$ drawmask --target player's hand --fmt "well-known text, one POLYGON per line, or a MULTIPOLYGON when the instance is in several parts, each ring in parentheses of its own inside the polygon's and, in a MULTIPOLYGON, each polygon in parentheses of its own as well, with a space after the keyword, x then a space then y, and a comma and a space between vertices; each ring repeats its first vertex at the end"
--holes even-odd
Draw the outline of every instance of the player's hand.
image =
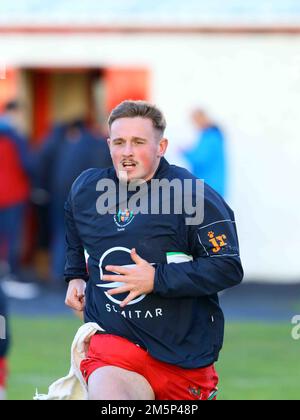
POLYGON ((68 290, 66 295, 65 304, 73 309, 74 309, 81 312, 84 310, 85 304, 85 293, 86 283, 84 280, 80 279, 74 279, 69 282, 68 290))
POLYGON ((131 249, 131 259, 137 264, 133 267, 127 268, 119 266, 113 266, 109 265, 105 267, 106 270, 120 274, 121 275, 103 275, 102 280, 105 281, 111 281, 122 282, 126 284, 107 292, 109 295, 113 295, 122 293, 129 292, 128 296, 121 302, 120 306, 124 307, 131 301, 143 294, 148 294, 152 292, 154 287, 155 268, 149 263, 138 255, 135 249, 131 249))

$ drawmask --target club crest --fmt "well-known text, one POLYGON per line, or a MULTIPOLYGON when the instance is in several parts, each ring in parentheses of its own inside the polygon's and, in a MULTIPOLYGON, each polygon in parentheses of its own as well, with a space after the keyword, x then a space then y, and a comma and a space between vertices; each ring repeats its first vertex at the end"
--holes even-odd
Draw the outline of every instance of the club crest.
POLYGON ((117 214, 117 215, 114 216, 114 220, 117 226, 121 228, 124 227, 125 227, 131 223, 134 218, 134 216, 133 212, 128 209, 124 209, 126 210, 119 210, 117 214))

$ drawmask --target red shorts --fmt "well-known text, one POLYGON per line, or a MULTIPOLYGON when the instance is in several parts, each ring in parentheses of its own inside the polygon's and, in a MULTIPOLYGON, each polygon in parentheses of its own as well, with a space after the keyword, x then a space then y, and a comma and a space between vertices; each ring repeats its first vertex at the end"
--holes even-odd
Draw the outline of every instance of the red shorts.
POLYGON ((0 358, 0 387, 4 387, 6 386, 6 382, 8 373, 7 370, 7 363, 5 358, 0 358))
POLYGON ((109 334, 97 334, 92 337, 88 353, 87 358, 81 362, 81 371, 87 383, 93 371, 104 366, 114 366, 138 373, 145 377, 154 391, 156 400, 203 400, 216 399, 217 390, 218 376, 213 365, 204 368, 186 369, 157 360, 150 356, 147 351, 124 338, 109 334))

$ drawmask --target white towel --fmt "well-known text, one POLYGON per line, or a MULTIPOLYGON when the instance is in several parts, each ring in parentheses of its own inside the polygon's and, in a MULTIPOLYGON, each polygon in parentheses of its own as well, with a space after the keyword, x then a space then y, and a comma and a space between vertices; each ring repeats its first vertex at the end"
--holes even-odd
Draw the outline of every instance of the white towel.
POLYGON ((88 398, 87 386, 80 370, 80 362, 86 358, 85 348, 86 346, 85 342, 98 331, 104 331, 97 323, 86 323, 80 327, 75 336, 71 348, 71 367, 68 375, 59 379, 49 386, 48 394, 38 394, 37 390, 33 400, 87 400, 88 398))

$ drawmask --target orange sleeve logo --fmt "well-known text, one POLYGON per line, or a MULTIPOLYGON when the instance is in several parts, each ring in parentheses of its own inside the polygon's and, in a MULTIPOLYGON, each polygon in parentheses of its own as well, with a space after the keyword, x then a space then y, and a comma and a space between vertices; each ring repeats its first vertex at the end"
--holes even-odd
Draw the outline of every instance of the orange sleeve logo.
POLYGON ((213 231, 209 231, 211 232, 208 232, 209 241, 213 246, 212 252, 217 253, 221 250, 221 248, 227 245, 227 243, 225 242, 227 238, 225 234, 222 234, 215 237, 215 233, 213 231))

